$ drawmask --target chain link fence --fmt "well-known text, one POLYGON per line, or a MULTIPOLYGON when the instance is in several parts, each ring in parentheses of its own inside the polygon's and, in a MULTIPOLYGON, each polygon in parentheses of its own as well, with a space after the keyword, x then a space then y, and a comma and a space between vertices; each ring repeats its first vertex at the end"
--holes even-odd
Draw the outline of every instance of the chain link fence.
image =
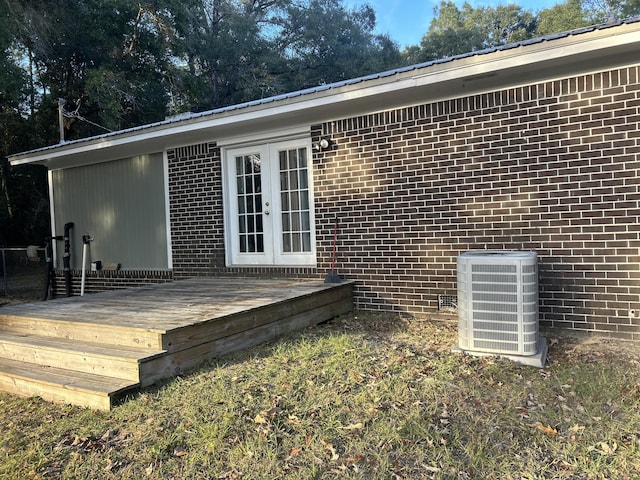
POLYGON ((43 298, 45 292, 47 267, 44 248, 35 246, 26 247, 0 248, 0 305, 10 303, 14 300, 39 300, 43 298))

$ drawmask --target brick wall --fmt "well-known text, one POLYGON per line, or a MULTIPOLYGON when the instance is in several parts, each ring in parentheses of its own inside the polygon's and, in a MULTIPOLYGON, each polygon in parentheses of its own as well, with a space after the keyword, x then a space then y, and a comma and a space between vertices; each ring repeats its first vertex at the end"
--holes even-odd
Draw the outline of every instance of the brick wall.
POLYGON ((327 123, 314 128, 314 136, 327 135, 337 142, 335 149, 315 156, 316 182, 315 187, 321 259, 325 268, 331 217, 339 217, 339 273, 359 281, 356 291, 358 308, 429 313, 436 309, 438 294, 456 295, 456 255, 472 249, 499 249, 534 250, 539 254, 541 325, 607 332, 615 336, 640 337, 640 320, 629 311, 640 312, 640 178, 640 90, 638 66, 505 90, 327 123))
POLYGON ((220 264, 224 266, 224 255, 222 186, 220 152, 215 143, 208 143, 168 150, 170 215, 174 274, 176 278, 195 275, 213 275, 220 264))
POLYGON ((312 127, 313 142, 325 134, 337 143, 331 150, 314 154, 318 268, 225 268, 220 151, 213 142, 169 151, 171 224, 175 278, 194 275, 234 275, 323 277, 330 271, 334 225, 338 221, 337 271, 344 277, 356 280, 357 308, 427 314, 437 311, 439 295, 456 296, 456 258, 460 252, 477 249, 536 250, 540 264, 540 308, 542 325, 605 332, 613 336, 640 337, 640 319, 629 311, 640 312, 640 179, 640 88, 637 66, 505 90, 330 122, 312 127))
MULTIPOLYGON (((85 293, 87 294, 127 288, 140 287, 145 285, 172 282, 173 276, 172 271, 160 270, 101 270, 99 271, 89 271, 85 272, 85 293)), ((56 296, 61 297, 66 296, 66 286, 63 270, 56 270, 56 296)), ((78 296, 81 292, 81 288, 82 270, 72 270, 72 294, 78 296)))

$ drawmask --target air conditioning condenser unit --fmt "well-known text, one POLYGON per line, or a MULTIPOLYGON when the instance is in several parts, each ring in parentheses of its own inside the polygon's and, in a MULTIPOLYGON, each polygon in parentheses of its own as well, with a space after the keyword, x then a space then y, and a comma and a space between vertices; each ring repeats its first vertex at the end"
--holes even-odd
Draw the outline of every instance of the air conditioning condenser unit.
POLYGON ((507 357, 517 362, 542 368, 546 360, 547 347, 546 340, 539 335, 538 306, 538 276, 537 253, 529 251, 467 251, 457 257, 457 281, 459 332, 458 350, 474 355, 495 355, 507 357))

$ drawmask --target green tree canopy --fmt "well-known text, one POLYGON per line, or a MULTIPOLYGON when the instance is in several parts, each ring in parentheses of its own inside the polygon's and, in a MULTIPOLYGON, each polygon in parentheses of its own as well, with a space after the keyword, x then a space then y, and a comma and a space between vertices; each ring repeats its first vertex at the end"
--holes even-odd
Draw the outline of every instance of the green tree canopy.
POLYGON ((588 13, 583 7, 581 0, 567 0, 563 3, 559 3, 548 9, 542 10, 539 14, 539 21, 537 33, 540 35, 549 35, 551 34, 583 27, 591 24, 588 13))
POLYGON ((170 114, 208 109, 248 101, 302 88, 353 77, 398 66, 401 60, 398 48, 388 37, 373 34, 376 19, 373 10, 366 5, 350 11, 337 0, 138 0, 0 0, 0 46, 4 54, 0 61, 0 213, 0 244, 12 243, 41 242, 47 231, 46 183, 43 169, 35 167, 8 168, 6 154, 58 143, 58 99, 64 99, 64 139, 70 140, 160 120, 170 114))
POLYGON ((614 21, 640 14, 640 0, 570 0, 560 1, 550 8, 541 10, 535 13, 512 3, 493 7, 485 6, 473 7, 468 1, 460 4, 451 0, 442 0, 434 10, 434 16, 427 31, 419 44, 407 47, 402 53, 405 62, 409 64, 443 58, 507 44, 532 38, 575 29, 590 25, 614 21))
POLYGON ((514 4, 502 5, 495 7, 473 7, 466 1, 460 8, 452 0, 443 0, 435 10, 435 17, 431 22, 428 31, 423 38, 419 47, 410 49, 406 53, 411 61, 427 61, 489 48, 527 39, 535 35, 537 26, 537 18, 533 13, 514 4))
POLYGON ((310 0, 302 4, 290 2, 282 25, 282 35, 280 42, 288 71, 284 76, 284 88, 288 90, 319 85, 356 77, 379 71, 399 65, 401 60, 397 46, 388 36, 373 34, 376 18, 373 10, 368 4, 354 10, 345 9, 339 0, 310 0))

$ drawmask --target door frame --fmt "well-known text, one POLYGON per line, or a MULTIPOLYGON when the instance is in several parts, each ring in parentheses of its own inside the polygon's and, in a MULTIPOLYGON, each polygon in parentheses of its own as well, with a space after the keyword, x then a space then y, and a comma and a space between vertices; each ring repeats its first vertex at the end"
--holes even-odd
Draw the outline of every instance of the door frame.
POLYGON ((256 267, 297 267, 306 266, 313 267, 317 266, 313 172, 313 156, 310 138, 292 138, 230 146, 221 150, 224 222, 225 263, 227 267, 251 266, 256 267), (280 171, 278 153, 285 149, 297 149, 306 148, 307 162, 307 177, 309 201, 310 243, 311 250, 307 252, 286 253, 282 251, 282 207, 280 187, 280 171), (263 217, 265 253, 241 253, 238 238, 239 230, 237 220, 238 215, 235 158, 240 155, 245 155, 260 152, 261 164, 265 169, 261 171, 263 191, 262 208, 269 211, 269 215, 263 217))

